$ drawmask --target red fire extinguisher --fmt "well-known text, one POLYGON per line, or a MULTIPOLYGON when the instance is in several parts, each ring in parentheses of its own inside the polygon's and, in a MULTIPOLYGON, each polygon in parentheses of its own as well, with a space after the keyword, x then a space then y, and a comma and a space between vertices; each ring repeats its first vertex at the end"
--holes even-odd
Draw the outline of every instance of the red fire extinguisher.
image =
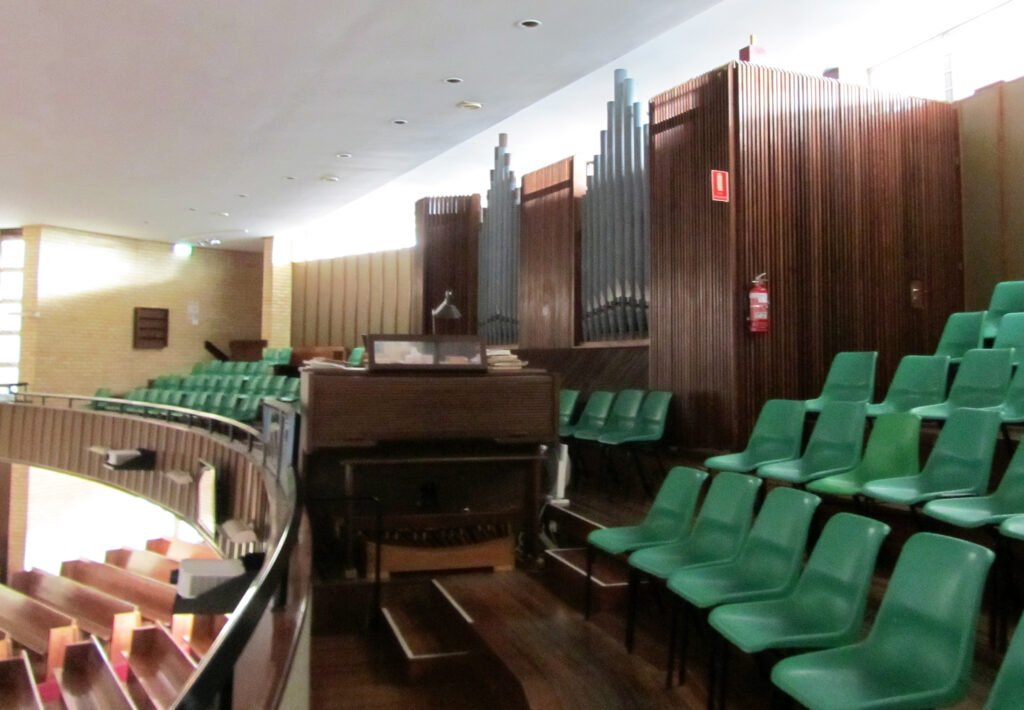
POLYGON ((770 331, 769 299, 766 274, 762 273, 753 280, 749 293, 749 307, 748 320, 750 333, 766 333, 770 331))

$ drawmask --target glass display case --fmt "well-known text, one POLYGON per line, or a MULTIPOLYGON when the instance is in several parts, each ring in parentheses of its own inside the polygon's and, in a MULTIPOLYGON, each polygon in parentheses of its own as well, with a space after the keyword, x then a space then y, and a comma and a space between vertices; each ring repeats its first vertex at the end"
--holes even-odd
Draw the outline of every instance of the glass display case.
POLYGON ((476 336, 434 335, 376 335, 366 335, 366 343, 369 371, 429 370, 434 371, 486 371, 487 367, 485 347, 482 339, 476 336))

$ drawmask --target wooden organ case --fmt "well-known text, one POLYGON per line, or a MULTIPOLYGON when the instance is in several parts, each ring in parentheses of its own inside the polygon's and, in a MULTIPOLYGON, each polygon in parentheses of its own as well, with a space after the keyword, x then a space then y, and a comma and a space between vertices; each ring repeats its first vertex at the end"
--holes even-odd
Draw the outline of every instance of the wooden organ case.
POLYGON ((432 372, 372 373, 333 368, 303 368, 302 376, 301 464, 310 518, 314 527, 314 555, 318 574, 325 579, 363 571, 373 577, 376 567, 376 500, 380 516, 380 573, 484 567, 509 568, 514 564, 517 540, 529 555, 537 552, 537 520, 540 480, 544 466, 543 446, 557 441, 558 376, 535 370, 478 373, 432 372))

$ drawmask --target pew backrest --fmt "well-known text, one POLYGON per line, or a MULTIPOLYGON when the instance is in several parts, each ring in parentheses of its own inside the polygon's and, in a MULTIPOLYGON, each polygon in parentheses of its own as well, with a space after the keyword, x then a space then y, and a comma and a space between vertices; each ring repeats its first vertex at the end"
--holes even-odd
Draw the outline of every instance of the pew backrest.
POLYGON ((61 563, 61 576, 66 577, 137 606, 144 618, 168 625, 172 623, 173 609, 176 591, 174 586, 114 565, 87 560, 71 560, 61 563))
POLYGON ((150 551, 122 548, 107 551, 105 555, 105 562, 158 580, 162 582, 170 582, 171 571, 178 570, 178 561, 150 551))

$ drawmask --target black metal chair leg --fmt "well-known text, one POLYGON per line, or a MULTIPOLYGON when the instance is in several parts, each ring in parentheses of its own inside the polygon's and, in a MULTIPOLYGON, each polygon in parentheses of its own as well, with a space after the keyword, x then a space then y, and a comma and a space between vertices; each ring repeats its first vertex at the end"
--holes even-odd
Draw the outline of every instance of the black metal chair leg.
POLYGON ((727 678, 730 653, 731 649, 729 644, 724 638, 719 637, 719 641, 721 664, 716 676, 716 680, 718 687, 718 695, 717 700, 718 708, 725 710, 728 685, 727 678))
POLYGON ((680 601, 674 598, 670 602, 670 611, 667 666, 665 685, 666 689, 670 689, 673 685, 673 680, 675 669, 675 663, 676 641, 680 601))
POLYGON ((689 638, 689 604, 681 599, 677 599, 675 603, 680 606, 681 627, 681 639, 679 657, 679 685, 685 684, 685 679, 689 638))
POLYGON ((718 681, 717 674, 720 661, 720 655, 721 649, 718 641, 717 634, 713 634, 711 640, 707 661, 707 678, 706 701, 706 710, 715 710, 717 694, 717 685, 718 681))
POLYGON ((632 653, 634 649, 637 600, 641 571, 631 567, 629 571, 628 583, 627 612, 625 638, 625 644, 628 653, 632 653))
POLYGON ((593 562, 596 555, 596 548, 592 545, 588 545, 586 549, 586 574, 584 596, 584 618, 589 620, 591 614, 592 594, 591 586, 593 562))

